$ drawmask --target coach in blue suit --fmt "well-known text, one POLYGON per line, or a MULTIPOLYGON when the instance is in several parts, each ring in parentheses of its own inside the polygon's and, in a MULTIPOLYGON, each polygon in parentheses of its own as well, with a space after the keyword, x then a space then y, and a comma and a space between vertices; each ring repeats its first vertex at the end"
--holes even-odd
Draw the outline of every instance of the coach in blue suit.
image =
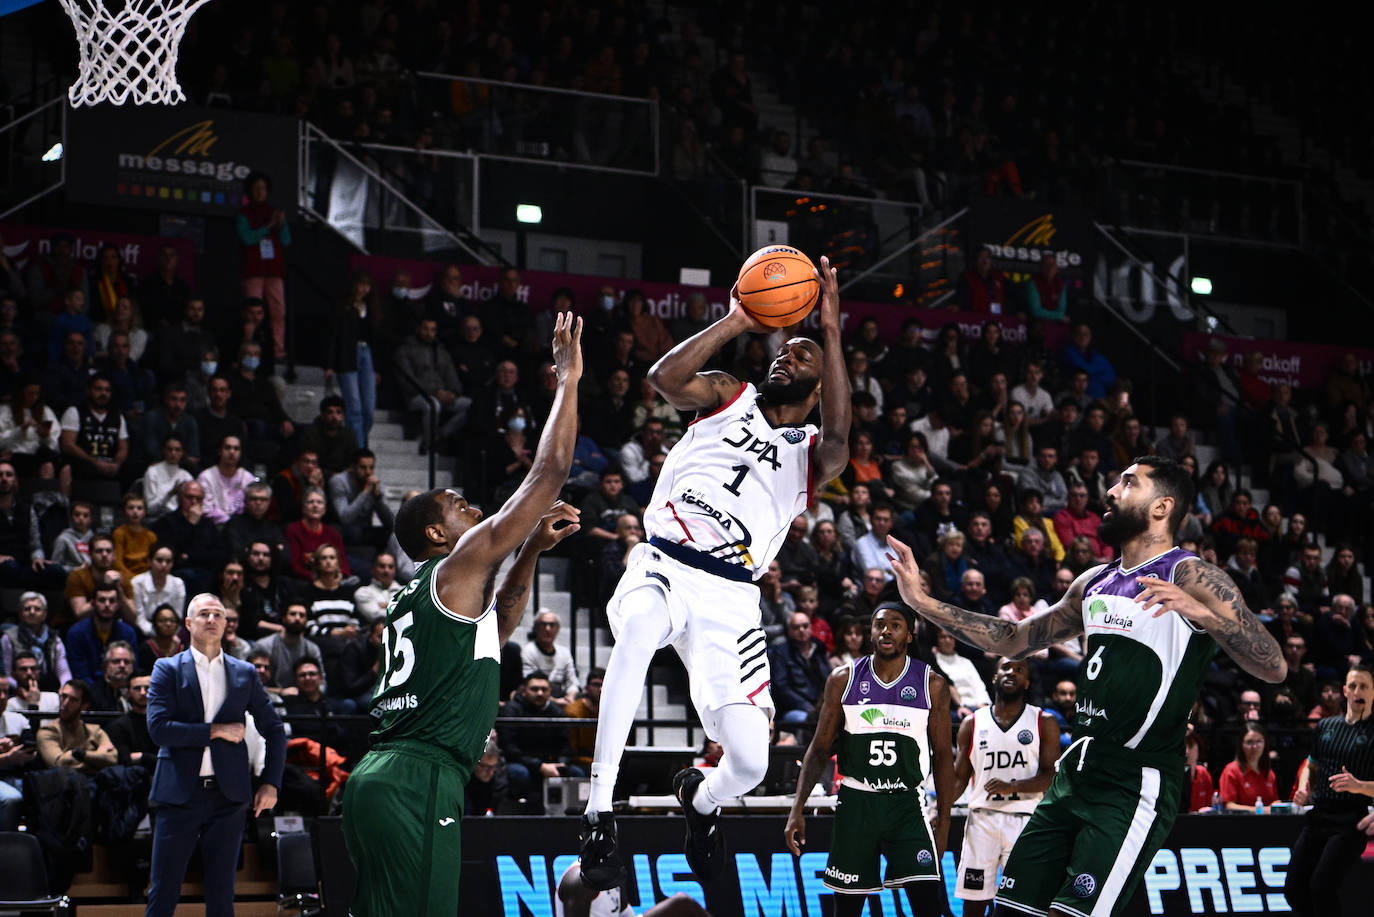
POLYGON ((233 915, 234 875, 249 801, 256 816, 275 805, 285 762, 285 732, 252 664, 230 657, 220 649, 225 627, 225 612, 219 598, 205 592, 191 599, 185 620, 191 636, 191 649, 157 661, 152 675, 147 706, 148 732, 160 749, 149 799, 155 811, 151 885, 146 915, 170 915, 175 911, 188 862, 198 839, 202 844, 207 915, 233 915), (247 750, 244 744, 246 711, 267 743, 263 782, 254 795, 247 750))

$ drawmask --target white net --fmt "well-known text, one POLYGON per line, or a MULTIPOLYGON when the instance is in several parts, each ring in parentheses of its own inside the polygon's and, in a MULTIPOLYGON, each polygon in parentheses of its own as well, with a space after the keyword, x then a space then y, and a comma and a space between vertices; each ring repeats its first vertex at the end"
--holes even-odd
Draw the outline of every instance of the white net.
POLYGON ((79 77, 67 93, 72 106, 93 105, 103 101, 115 104, 177 104, 187 99, 176 78, 178 48, 191 15, 209 0, 106 0, 78 0, 59 0, 75 26, 79 49, 79 77))

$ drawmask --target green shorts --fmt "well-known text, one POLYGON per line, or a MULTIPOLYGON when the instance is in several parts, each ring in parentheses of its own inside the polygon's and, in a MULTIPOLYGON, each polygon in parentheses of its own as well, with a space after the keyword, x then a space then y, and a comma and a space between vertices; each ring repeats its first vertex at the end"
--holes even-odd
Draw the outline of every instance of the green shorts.
POLYGON ((941 879, 939 860, 922 807, 921 792, 874 793, 841 786, 836 804, 831 844, 824 880, 825 886, 838 893, 867 894, 917 881, 941 879), (886 877, 880 880, 880 852, 887 857, 886 877))
POLYGON ((357 871, 357 886, 349 912, 352 917, 380 917, 398 914, 451 917, 457 912, 461 858, 461 825, 466 779, 460 768, 436 752, 391 746, 370 751, 353 771, 344 789, 343 828, 347 849, 357 871))
POLYGON ((1183 766, 1152 765, 1089 754, 1083 770, 1078 770, 1079 753, 1069 753, 1062 762, 1052 784, 1018 838, 1003 870, 995 901, 1011 911, 1044 917, 1052 906, 1075 917, 1118 915, 1123 911, 1149 864, 1169 833, 1177 813, 1183 766))

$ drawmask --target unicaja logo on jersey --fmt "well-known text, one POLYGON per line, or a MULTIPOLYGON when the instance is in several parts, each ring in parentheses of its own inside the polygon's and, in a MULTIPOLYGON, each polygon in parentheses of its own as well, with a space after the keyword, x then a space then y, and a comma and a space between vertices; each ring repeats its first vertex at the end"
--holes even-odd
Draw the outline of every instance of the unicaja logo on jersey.
POLYGON ((874 725, 876 721, 883 717, 884 713, 880 707, 870 707, 860 714, 861 718, 870 725, 874 725))
POLYGON ((1111 629, 1129 632, 1134 626, 1134 619, 1111 611, 1107 603, 1102 598, 1092 600, 1088 607, 1089 620, 1093 625, 1106 629, 1111 629))
POLYGON ((1083 873, 1076 876, 1072 884, 1073 893, 1080 898, 1088 898, 1096 891, 1096 882, 1095 877, 1087 873, 1083 873))

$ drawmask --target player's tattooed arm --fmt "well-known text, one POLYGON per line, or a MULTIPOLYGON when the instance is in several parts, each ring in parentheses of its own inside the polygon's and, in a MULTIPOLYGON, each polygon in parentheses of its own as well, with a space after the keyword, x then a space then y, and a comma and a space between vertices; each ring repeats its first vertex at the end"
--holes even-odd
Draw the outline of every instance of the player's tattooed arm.
POLYGON ((500 644, 504 645, 520 624, 527 606, 527 598, 537 567, 538 555, 580 529, 577 520, 580 510, 559 500, 544 515, 524 543, 495 594, 494 603, 497 616, 500 644))
POLYGON ((1278 643, 1247 607, 1236 585, 1227 574, 1215 566, 1198 559, 1189 559, 1176 566, 1172 583, 1153 577, 1137 577, 1143 588, 1135 600, 1147 608, 1155 606, 1154 617, 1173 611, 1207 631, 1230 657, 1251 675, 1268 683, 1278 684, 1286 678, 1287 666, 1278 643))
POLYGON ((850 677, 850 668, 847 664, 832 671, 825 684, 816 730, 804 756, 791 811, 785 827, 785 842, 795 855, 800 856, 806 843, 805 832, 804 805, 830 759, 832 745, 839 731, 843 714, 843 697, 850 677))
POLYGON ((924 618, 953 634, 957 639, 986 651, 1021 660, 1041 649, 1083 633, 1082 598, 1085 585, 1102 567, 1096 566, 1080 574, 1063 598, 1048 609, 1019 622, 1011 622, 995 616, 969 611, 949 603, 937 601, 925 592, 920 581, 920 570, 909 547, 889 535, 889 556, 902 599, 924 618))

